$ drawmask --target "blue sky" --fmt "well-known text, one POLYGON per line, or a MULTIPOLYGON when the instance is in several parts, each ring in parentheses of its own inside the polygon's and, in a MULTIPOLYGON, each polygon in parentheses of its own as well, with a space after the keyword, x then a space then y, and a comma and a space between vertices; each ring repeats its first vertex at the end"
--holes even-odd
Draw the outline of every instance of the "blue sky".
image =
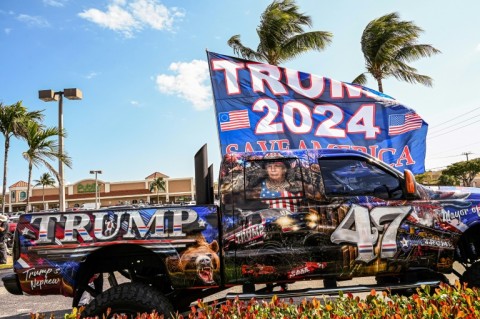
MULTIPOLYGON (((205 50, 233 56, 233 50, 225 43, 232 35, 240 34, 243 43, 253 48, 257 47, 258 39, 255 30, 262 12, 272 1, 258 0, 191 0, 177 1, 141 0, 1 0, 0 7, 0 103, 12 104, 20 100, 31 110, 44 110, 46 125, 58 126, 58 106, 56 102, 45 103, 38 99, 38 89, 61 90, 75 86, 83 91, 84 99, 80 101, 64 100, 64 126, 69 134, 65 140, 65 149, 73 159, 73 168, 65 170, 65 179, 70 184, 89 177, 89 170, 100 169, 104 173, 98 178, 109 181, 141 180, 156 170, 172 177, 194 177, 193 156, 207 142, 210 162, 219 170, 220 153, 205 50)), ((440 55, 410 63, 421 73, 434 78, 433 88, 400 82, 392 78, 384 81, 384 91, 418 112, 428 124, 426 169, 436 169, 466 158, 462 153, 471 152, 469 158, 480 157, 480 140, 478 131, 480 116, 480 22, 480 3, 476 0, 466 0, 461 2, 432 0, 377 1, 346 1, 297 0, 300 10, 312 16, 313 30, 331 31, 334 36, 332 44, 323 51, 305 54, 281 66, 349 82, 364 70, 364 62, 360 47, 360 36, 368 22, 387 13, 398 12, 402 19, 413 21, 425 31, 419 41, 430 44, 442 51, 440 55)), ((20 180, 27 181, 28 165, 20 154, 27 149, 24 142, 13 139, 9 157, 8 186, 20 180)), ((33 179, 37 179, 46 169, 42 167, 33 170, 33 179)), ((377 89, 374 81, 370 77, 367 86, 377 89)), ((3 139, 0 147, 3 155, 3 139)))

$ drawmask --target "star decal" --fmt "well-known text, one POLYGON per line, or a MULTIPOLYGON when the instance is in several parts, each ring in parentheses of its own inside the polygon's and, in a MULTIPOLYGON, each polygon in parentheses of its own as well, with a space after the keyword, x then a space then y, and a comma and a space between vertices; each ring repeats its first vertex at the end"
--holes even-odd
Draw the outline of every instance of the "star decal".
POLYGON ((202 219, 199 219, 198 223, 200 227, 205 227, 206 226, 206 222, 202 219))
POLYGON ((405 237, 401 240, 402 248, 407 248, 409 247, 409 243, 407 239, 405 237))
POLYGON ((26 226, 22 231, 22 235, 25 236, 29 234, 29 230, 26 226))

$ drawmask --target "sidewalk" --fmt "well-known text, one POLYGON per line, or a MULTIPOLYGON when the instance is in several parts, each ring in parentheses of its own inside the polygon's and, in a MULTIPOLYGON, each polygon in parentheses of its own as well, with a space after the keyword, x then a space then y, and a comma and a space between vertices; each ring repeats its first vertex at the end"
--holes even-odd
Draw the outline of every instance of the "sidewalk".
POLYGON ((13 264, 12 258, 13 257, 9 255, 8 257, 7 255, 7 263, 5 264, 0 264, 0 269, 5 269, 12 268, 12 262, 13 264))

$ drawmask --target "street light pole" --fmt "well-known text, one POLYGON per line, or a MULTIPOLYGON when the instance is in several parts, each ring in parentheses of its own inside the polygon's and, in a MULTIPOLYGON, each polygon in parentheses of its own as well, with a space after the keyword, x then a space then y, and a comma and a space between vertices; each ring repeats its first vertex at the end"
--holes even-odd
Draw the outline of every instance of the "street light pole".
POLYGON ((59 208, 61 212, 65 211, 65 199, 64 176, 64 165, 62 157, 63 155, 63 146, 64 142, 63 133, 63 96, 71 100, 81 100, 83 96, 82 91, 76 88, 72 88, 68 89, 64 89, 63 91, 54 92, 53 90, 39 90, 39 99, 40 99, 46 102, 54 101, 58 101, 58 128, 60 133, 59 136, 59 147, 58 151, 59 157, 59 166, 58 170, 59 176, 59 208))
POLYGON ((100 208, 99 201, 100 193, 98 190, 98 181, 97 174, 102 174, 102 171, 100 170, 92 170, 91 169, 90 174, 95 174, 95 209, 99 209, 100 208))
POLYGON ((64 213, 65 209, 65 198, 64 175, 64 165, 63 161, 61 157, 63 153, 63 145, 64 141, 63 132, 63 92, 55 92, 58 93, 59 99, 58 108, 59 106, 58 117, 58 128, 60 133, 59 138, 59 148, 58 150, 60 155, 58 164, 59 166, 58 170, 59 170, 60 181, 59 182, 59 210, 64 213))

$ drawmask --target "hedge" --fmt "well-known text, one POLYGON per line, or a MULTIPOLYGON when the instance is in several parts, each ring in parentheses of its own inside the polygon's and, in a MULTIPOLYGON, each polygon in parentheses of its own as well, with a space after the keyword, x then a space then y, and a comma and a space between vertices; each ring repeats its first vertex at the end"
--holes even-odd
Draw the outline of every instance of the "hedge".
MULTIPOLYGON (((238 299, 230 300, 220 304, 216 302, 208 303, 199 300, 196 306, 192 306, 188 314, 175 314, 169 318, 178 319, 259 319, 263 318, 302 319, 316 318, 343 319, 384 318, 393 319, 402 319, 433 318, 437 319, 452 318, 464 318, 469 319, 480 318, 480 291, 475 288, 471 289, 457 281, 454 285, 443 284, 433 290, 428 286, 417 289, 416 293, 408 297, 391 294, 387 291, 379 293, 373 290, 364 299, 349 293, 339 292, 338 298, 332 299, 326 297, 322 298, 305 299, 299 303, 295 303, 291 300, 283 300, 275 296, 269 301, 261 301, 254 299, 243 301, 238 299)), ((165 319, 162 315, 152 312, 137 315, 136 319, 165 319)), ((69 314, 65 314, 65 319, 73 319, 80 318, 83 308, 75 309, 69 314)), ((47 318, 43 315, 31 314, 31 319, 40 319, 47 318)), ((127 318, 120 316, 114 316, 115 318, 127 318)))

